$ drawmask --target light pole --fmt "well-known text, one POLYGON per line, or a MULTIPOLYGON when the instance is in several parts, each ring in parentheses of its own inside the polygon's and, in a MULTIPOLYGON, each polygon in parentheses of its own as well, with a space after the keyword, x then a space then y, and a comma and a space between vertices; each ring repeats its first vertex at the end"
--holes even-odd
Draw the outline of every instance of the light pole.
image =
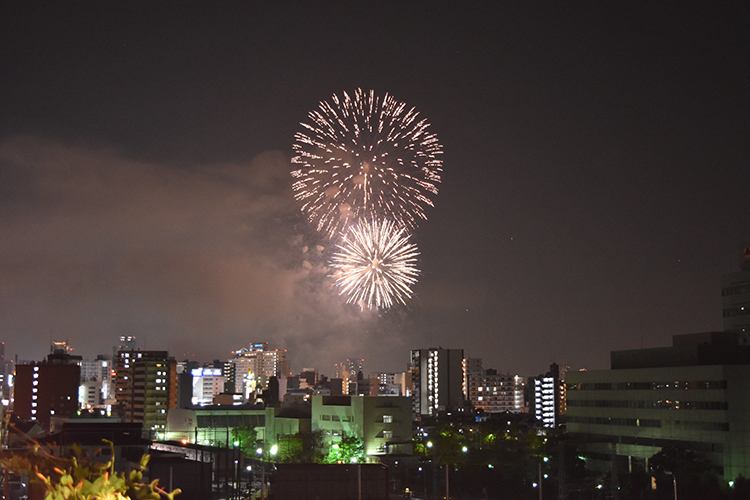
POLYGON ((664 470, 664 472, 672 477, 673 481, 674 499, 675 500, 677 500, 677 483, 676 476, 673 472, 664 470))
POLYGON ((538 464, 538 478, 539 496, 539 500, 542 500, 543 495, 542 486, 542 479, 548 477, 545 473, 543 477, 542 470, 542 460, 544 463, 548 462, 549 458, 545 456, 538 464))
POLYGON ((259 447, 256 449, 256 453, 258 456, 261 463, 261 500, 265 500, 265 464, 263 460, 263 449, 259 447))
MULTIPOLYGON (((258 455, 261 462, 261 500, 265 500, 266 496, 265 464, 266 460, 265 461, 264 450, 262 447, 256 448, 256 454, 258 455)), ((271 447, 269 451, 270 455, 273 457, 277 454, 278 450, 278 446, 274 444, 271 447)))
POLYGON ((430 459, 430 465, 432 480, 432 488, 433 496, 436 497, 438 496, 438 485, 439 465, 433 449, 433 441, 428 441, 425 446, 429 449, 430 459))

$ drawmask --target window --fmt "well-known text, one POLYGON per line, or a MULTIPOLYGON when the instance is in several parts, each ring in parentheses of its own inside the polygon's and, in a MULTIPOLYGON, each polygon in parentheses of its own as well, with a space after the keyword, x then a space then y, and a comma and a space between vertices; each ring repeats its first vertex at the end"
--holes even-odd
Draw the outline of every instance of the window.
POLYGON ((393 437, 393 431, 387 430, 383 432, 383 438, 388 439, 392 439, 393 437))
POLYGON ((393 421, 393 416, 391 415, 384 415, 383 418, 383 422, 386 423, 392 423, 393 421))

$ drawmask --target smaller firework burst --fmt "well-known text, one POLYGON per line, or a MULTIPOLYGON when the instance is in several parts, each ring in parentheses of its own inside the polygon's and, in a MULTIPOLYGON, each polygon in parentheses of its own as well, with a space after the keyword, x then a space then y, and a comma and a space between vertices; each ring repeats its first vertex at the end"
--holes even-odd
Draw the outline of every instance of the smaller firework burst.
POLYGON ((416 267, 418 252, 416 245, 410 242, 408 233, 401 227, 390 221, 373 220, 369 222, 361 221, 350 229, 332 257, 333 277, 341 295, 346 295, 348 303, 357 304, 363 309, 389 308, 396 303, 405 304, 405 300, 412 296, 411 286, 416 282, 419 271, 416 267))

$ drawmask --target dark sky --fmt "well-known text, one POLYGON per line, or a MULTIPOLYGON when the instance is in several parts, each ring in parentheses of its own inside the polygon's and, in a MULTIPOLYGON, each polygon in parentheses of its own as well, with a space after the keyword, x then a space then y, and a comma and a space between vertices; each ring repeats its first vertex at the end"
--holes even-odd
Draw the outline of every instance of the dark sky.
POLYGON ((484 367, 525 375, 541 374, 554 361, 576 368, 607 368, 610 350, 669 345, 674 334, 721 329, 720 274, 739 269, 739 244, 750 239, 749 8, 745 2, 665 4, 658 2, 469 2, 436 8, 437 2, 218 2, 101 2, 3 2, 0 8, 0 333, 8 355, 40 360, 49 350, 50 340, 66 340, 84 357, 110 352, 118 335, 136 334, 141 348, 170 350, 178 359, 226 359, 232 350, 259 340, 289 350, 295 371, 311 365, 330 375, 332 363, 346 357, 365 357, 366 370, 404 370, 411 348, 463 348, 468 356, 484 358, 484 367), (422 275, 409 304, 377 315, 344 305, 325 278, 325 259, 315 257, 315 233, 305 224, 291 195, 290 158, 294 132, 321 100, 358 88, 387 92, 419 110, 444 145, 444 176, 434 207, 416 233, 422 275))

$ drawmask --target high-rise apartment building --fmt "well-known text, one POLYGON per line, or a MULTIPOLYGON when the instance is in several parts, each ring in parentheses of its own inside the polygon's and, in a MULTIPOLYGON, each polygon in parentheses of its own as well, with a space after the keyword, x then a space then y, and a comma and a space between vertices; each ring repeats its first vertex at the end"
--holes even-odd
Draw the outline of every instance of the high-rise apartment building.
POLYGON ((14 413, 22 418, 37 420, 44 427, 48 429, 52 416, 72 416, 76 414, 79 408, 80 367, 78 363, 82 357, 68 355, 67 346, 60 347, 57 343, 53 343, 52 351, 43 362, 36 362, 16 366, 16 376, 14 388, 14 413))
POLYGON ((136 344, 136 336, 119 336, 118 341, 113 348, 113 357, 116 363, 117 352, 122 351, 135 351, 137 347, 136 344))
MULTIPOLYGON (((742 246, 740 254, 740 271, 722 275, 722 295, 723 325, 725 331, 750 333, 750 243, 742 246)), ((746 341, 747 337, 742 337, 740 341, 746 341)))
POLYGON ((566 412, 566 387, 564 381, 565 370, 561 370, 558 364, 553 363, 548 372, 537 377, 530 378, 529 383, 530 388, 533 392, 529 406, 529 411, 541 424, 545 428, 555 428, 559 426, 563 423, 561 418, 566 412))
POLYGON ((177 407, 177 376, 175 359, 169 357, 167 351, 136 351, 118 351, 116 371, 116 400, 125 422, 142 422, 144 431, 157 438, 166 429, 167 411, 177 407))
POLYGON ((364 375, 364 358, 353 358, 344 360, 343 362, 334 364, 334 374, 333 378, 339 378, 343 380, 345 394, 356 393, 357 382, 359 374, 364 375))
POLYGON ((412 397, 414 418, 418 419, 422 416, 434 416, 441 412, 451 411, 463 406, 464 398, 464 367, 463 350, 457 349, 430 348, 411 350, 411 359, 410 370, 412 378, 412 397))
POLYGON ((520 413, 524 411, 524 385, 523 378, 517 375, 505 374, 499 374, 493 369, 483 370, 481 358, 467 358, 465 364, 467 398, 474 408, 483 410, 488 413, 494 413, 507 412, 520 413))
MULTIPOLYGON (((291 370, 290 362, 287 358, 287 350, 269 349, 267 343, 253 343, 247 348, 242 348, 233 352, 234 357, 227 361, 234 366, 234 392, 242 394, 250 401, 254 400, 256 396, 260 395, 263 389, 268 388, 268 382, 271 377, 284 378, 289 377, 291 370)), ((224 373, 231 373, 232 369, 225 366, 224 373)))

